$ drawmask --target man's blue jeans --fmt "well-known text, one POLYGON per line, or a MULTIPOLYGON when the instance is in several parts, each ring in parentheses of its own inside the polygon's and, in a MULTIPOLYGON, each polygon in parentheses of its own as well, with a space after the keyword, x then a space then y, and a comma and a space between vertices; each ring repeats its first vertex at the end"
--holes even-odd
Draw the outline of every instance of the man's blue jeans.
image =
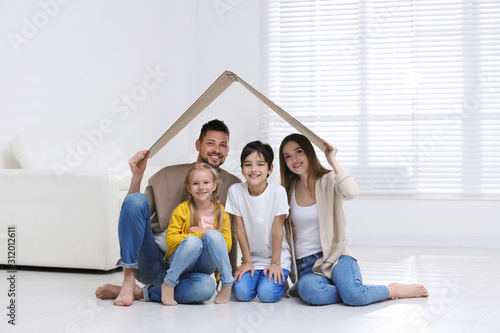
POLYGON ((261 301, 267 303, 276 302, 283 296, 285 289, 286 281, 290 272, 288 269, 282 269, 285 277, 281 283, 274 283, 274 277, 271 278, 271 281, 268 281, 269 273, 265 277, 262 270, 254 270, 254 276, 252 277, 250 272, 246 272, 241 278, 241 280, 234 283, 233 290, 234 297, 239 301, 249 301, 253 299, 257 296, 261 301))
POLYGON ((389 295, 389 291, 386 286, 378 285, 364 285, 358 263, 354 258, 343 254, 339 259, 337 264, 332 270, 332 278, 331 280, 321 275, 313 273, 312 269, 317 259, 322 258, 322 252, 296 260, 298 273, 297 289, 300 296, 303 301, 310 305, 321 305, 332 304, 342 302, 348 305, 355 306, 360 306, 369 304, 387 299, 389 295))
POLYGON ((120 258, 119 265, 125 268, 134 268, 136 280, 146 285, 149 284, 157 285, 162 283, 168 268, 168 264, 164 259, 164 253, 160 250, 155 241, 151 227, 149 204, 146 196, 141 193, 134 193, 127 196, 124 200, 119 217, 118 232, 120 247, 120 258))
MULTIPOLYGON (((146 285, 143 291, 146 300, 148 298, 148 291, 152 285, 161 285, 163 282, 169 268, 168 264, 164 259, 164 254, 158 247, 155 241, 151 227, 149 204, 146 196, 141 193, 135 193, 127 196, 124 200, 120 214, 118 229, 120 248, 120 255, 119 266, 126 268, 134 268, 136 280, 146 285)), ((198 303, 201 296, 205 296, 211 288, 215 291, 215 284, 212 278, 205 274, 194 273, 194 274, 183 276, 180 280, 179 285, 176 291, 180 295, 175 299, 180 303, 198 303)), ((208 299, 212 296, 214 291, 213 290, 208 299)))
MULTIPOLYGON (((182 276, 174 290, 174 299, 181 304, 188 304, 201 303, 210 299, 215 292, 215 280, 207 274, 196 272, 188 273, 182 276)), ((144 300, 149 301, 161 302, 161 285, 155 286, 149 285, 143 288, 143 294, 144 300)))

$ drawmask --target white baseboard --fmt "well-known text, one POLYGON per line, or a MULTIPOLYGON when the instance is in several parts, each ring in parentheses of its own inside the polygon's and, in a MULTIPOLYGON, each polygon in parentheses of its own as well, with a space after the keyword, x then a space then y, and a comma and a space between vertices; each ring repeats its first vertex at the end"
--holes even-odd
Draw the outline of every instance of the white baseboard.
POLYGON ((348 233, 349 244, 354 245, 381 246, 405 246, 438 247, 480 248, 500 249, 500 235, 470 234, 455 234, 441 235, 435 234, 431 235, 427 234, 392 234, 358 233, 348 233))

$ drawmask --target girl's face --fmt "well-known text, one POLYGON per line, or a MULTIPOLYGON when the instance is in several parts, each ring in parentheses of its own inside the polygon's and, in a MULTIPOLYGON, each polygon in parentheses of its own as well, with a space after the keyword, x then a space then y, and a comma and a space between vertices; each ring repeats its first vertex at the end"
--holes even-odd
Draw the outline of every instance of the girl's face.
POLYGON ((308 159, 302 148, 300 147, 298 143, 294 141, 290 141, 284 145, 283 150, 283 155, 286 164, 290 171, 298 175, 305 173, 308 169, 309 164, 308 159))
POLYGON ((262 155, 255 151, 246 157, 242 165, 242 173, 249 185, 257 186, 267 182, 268 175, 272 173, 272 165, 271 168, 267 164, 262 155))
POLYGON ((207 200, 211 200, 212 193, 216 190, 217 182, 213 180, 213 177, 211 172, 207 170, 203 170, 195 169, 190 173, 189 178, 189 182, 186 186, 187 190, 193 198, 195 200, 202 201, 207 200))

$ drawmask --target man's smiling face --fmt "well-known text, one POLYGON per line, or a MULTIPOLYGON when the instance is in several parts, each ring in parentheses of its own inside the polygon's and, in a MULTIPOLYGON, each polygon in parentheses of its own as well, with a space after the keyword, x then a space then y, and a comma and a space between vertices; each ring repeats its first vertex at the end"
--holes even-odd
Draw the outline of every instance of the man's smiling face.
POLYGON ((216 169, 222 165, 226 158, 229 150, 228 137, 224 132, 217 131, 213 131, 209 130, 203 138, 202 141, 198 140, 196 142, 196 148, 199 153, 198 162, 203 162, 207 163, 216 169))

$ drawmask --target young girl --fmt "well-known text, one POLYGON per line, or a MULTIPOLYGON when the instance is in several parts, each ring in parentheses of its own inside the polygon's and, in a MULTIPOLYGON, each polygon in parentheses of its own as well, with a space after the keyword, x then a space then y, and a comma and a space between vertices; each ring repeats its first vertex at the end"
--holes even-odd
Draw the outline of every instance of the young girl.
POLYGON ((245 146, 240 157, 242 172, 247 182, 232 185, 229 189, 226 205, 226 211, 235 216, 236 226, 236 233, 242 254, 242 264, 236 270, 233 291, 235 298, 240 301, 249 301, 258 296, 262 302, 276 302, 284 293, 286 280, 290 271, 291 258, 289 246, 284 235, 284 220, 288 213, 289 208, 285 190, 281 185, 267 183, 267 179, 273 168, 272 164, 274 155, 271 147, 258 141, 254 141, 245 146))
POLYGON ((196 302, 202 302, 211 298, 216 288, 196 288, 197 275, 202 274, 211 275, 216 269, 219 271, 222 284, 221 290, 215 299, 215 303, 227 303, 231 292, 231 288, 234 280, 228 254, 232 246, 229 215, 224 211, 224 207, 218 201, 218 183, 216 171, 209 165, 205 163, 196 163, 186 172, 185 185, 190 195, 189 199, 177 206, 172 214, 166 235, 166 243, 168 250, 164 258, 169 261, 170 266, 161 286, 150 287, 144 292, 145 300, 161 301, 166 305, 177 305, 177 298, 181 303, 187 293, 191 293, 189 299, 193 299, 192 293, 201 293, 196 302), (212 201, 212 195, 215 191, 217 202, 212 201), (176 288, 180 282, 179 290, 176 288))
POLYGON ((303 301, 311 305, 321 305, 342 302, 349 305, 360 306, 392 298, 427 297, 428 293, 424 286, 417 284, 405 284, 393 283, 388 286, 376 285, 363 285, 358 263, 351 255, 347 248, 346 223, 341 201, 355 198, 358 193, 358 187, 347 171, 341 168, 336 158, 337 148, 325 143, 325 155, 333 171, 326 170, 320 163, 310 142, 305 136, 298 134, 291 134, 284 139, 279 147, 281 179, 290 199, 290 217, 286 224, 291 233, 292 251, 298 275, 298 280, 291 291, 292 296, 295 288, 303 301))

